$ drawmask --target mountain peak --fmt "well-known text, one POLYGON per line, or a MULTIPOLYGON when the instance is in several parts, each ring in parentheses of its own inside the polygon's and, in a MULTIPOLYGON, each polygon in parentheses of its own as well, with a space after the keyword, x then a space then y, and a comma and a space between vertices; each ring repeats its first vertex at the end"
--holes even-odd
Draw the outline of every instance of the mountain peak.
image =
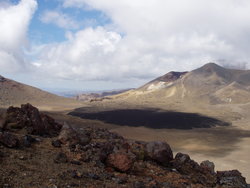
POLYGON ((201 67, 199 68, 201 69, 208 70, 211 69, 209 70, 214 70, 223 68, 224 70, 224 68, 215 63, 211 62, 210 62, 206 64, 201 67))
POLYGON ((220 66, 215 63, 209 62, 211 63, 208 63, 199 68, 192 71, 192 72, 202 74, 207 74, 216 73, 220 75, 220 74, 224 74, 226 70, 226 69, 220 66))
POLYGON ((204 65, 202 66, 205 67, 221 67, 219 65, 213 62, 210 62, 204 65))

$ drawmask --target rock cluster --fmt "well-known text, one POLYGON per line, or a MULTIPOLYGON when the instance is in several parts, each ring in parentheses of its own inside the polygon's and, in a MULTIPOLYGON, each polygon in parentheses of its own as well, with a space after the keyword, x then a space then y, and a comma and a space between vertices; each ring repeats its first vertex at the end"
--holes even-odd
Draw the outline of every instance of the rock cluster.
MULTIPOLYGON (((37 109, 29 104, 18 108, 10 107, 7 112, 7 123, 4 128, 0 133, 0 145, 8 149, 23 146, 33 148, 38 140, 40 148, 51 147, 47 150, 50 157, 46 157, 43 151, 39 159, 46 158, 45 163, 50 163, 53 173, 55 168, 61 169, 58 174, 57 178, 50 180, 53 182, 60 182, 60 187, 91 187, 86 185, 95 185, 93 187, 131 187, 137 188, 141 187, 156 188, 160 187, 169 188, 204 188, 208 187, 221 188, 248 188, 245 179, 238 170, 214 172, 214 163, 208 161, 204 161, 200 164, 191 159, 189 155, 181 153, 177 153, 174 157, 171 147, 165 142, 158 141, 154 142, 149 142, 133 141, 125 139, 119 135, 111 132, 105 129, 86 127, 79 129, 75 129, 71 126, 65 123, 63 128, 51 118, 43 114, 39 113, 37 109), (26 135, 26 133, 37 135, 49 135, 54 137, 43 138, 39 140, 39 136, 26 135), (18 129, 26 129, 25 134, 15 132, 6 132, 18 129), (45 144, 50 142, 49 147, 45 144), (83 169, 88 169, 88 171, 83 171, 83 169)), ((6 158, 0 148, 0 162, 6 158)), ((22 156, 17 158, 25 162, 28 157, 22 156)), ((57 187, 56 183, 52 187, 57 187)))
POLYGON ((5 122, 2 128, 3 130, 16 129, 16 130, 25 129, 26 133, 26 134, 30 134, 44 136, 48 135, 50 136, 57 135, 59 132, 62 126, 60 124, 56 123, 54 119, 47 115, 39 112, 39 110, 35 107, 28 103, 28 104, 21 105, 21 108, 12 106, 7 109, 5 122))
MULTIPOLYGON (((155 168, 160 168, 165 176, 169 178, 164 181, 160 180, 156 180, 160 173, 158 174, 151 173, 152 181, 149 182, 154 185, 153 187, 198 187, 235 188, 237 187, 242 188, 247 186, 245 179, 237 170, 214 172, 215 165, 209 161, 204 161, 200 164, 191 159, 189 155, 180 153, 177 153, 173 158, 173 153, 170 146, 165 142, 158 141, 152 142, 147 142, 129 141, 116 134, 104 129, 85 128, 77 132, 70 126, 66 126, 62 129, 62 133, 58 137, 62 144, 66 144, 70 149, 70 153, 68 153, 71 163, 80 165, 82 163, 78 163, 75 161, 91 162, 100 168, 104 168, 108 171, 114 172, 116 171, 125 174, 125 178, 129 174, 139 174, 142 176, 148 176, 148 169, 150 172, 155 168), (80 142, 81 139, 87 140, 87 142, 80 142), (75 156, 71 157, 73 152, 75 156)), ((146 187, 147 182, 144 181, 140 182, 134 182, 133 187, 146 187)), ((67 161, 64 155, 60 154, 63 161, 67 161)), ((118 182, 123 182, 124 180, 119 179, 118 182)))

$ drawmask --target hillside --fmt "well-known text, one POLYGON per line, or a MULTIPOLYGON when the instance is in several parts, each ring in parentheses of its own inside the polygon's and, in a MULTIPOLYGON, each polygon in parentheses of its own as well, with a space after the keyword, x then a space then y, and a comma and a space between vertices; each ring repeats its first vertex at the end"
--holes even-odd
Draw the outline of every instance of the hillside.
POLYGON ((41 108, 50 110, 53 109, 65 109, 69 108, 71 109, 80 105, 79 102, 75 101, 75 100, 62 97, 52 94, 34 87, 17 82, 0 76, 0 107, 7 107, 11 105, 19 105, 23 103, 31 103, 36 105, 40 107, 41 108))

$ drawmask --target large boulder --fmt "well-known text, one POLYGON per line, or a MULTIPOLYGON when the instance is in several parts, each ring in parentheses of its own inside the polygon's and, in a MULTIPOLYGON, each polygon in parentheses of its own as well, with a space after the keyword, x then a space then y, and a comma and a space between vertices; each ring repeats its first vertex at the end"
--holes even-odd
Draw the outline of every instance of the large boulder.
POLYGON ((200 164, 200 167, 203 168, 204 171, 207 171, 213 174, 215 173, 215 167, 214 163, 208 160, 204 161, 203 160, 200 164))
POLYGON ((79 144, 80 145, 87 145, 90 141, 90 137, 86 134, 80 131, 77 131, 72 127, 66 123, 64 123, 63 127, 58 137, 58 139, 62 144, 75 145, 79 144))
POLYGON ((14 135, 10 133, 6 132, 0 132, 0 143, 7 147, 12 148, 17 147, 19 143, 19 142, 18 138, 14 135))
POLYGON ((106 162, 107 166, 112 167, 117 170, 122 172, 126 172, 130 170, 132 168, 134 161, 135 158, 130 154, 121 152, 117 152, 119 153, 113 153, 109 155, 108 156, 106 162))
POLYGON ((56 123, 54 119, 45 114, 39 112, 39 110, 35 107, 28 103, 28 104, 21 105, 21 108, 16 107, 12 107, 12 106, 7 109, 6 116, 6 121, 5 125, 2 129, 25 129, 27 134, 39 135, 42 136, 46 135, 53 136, 58 135, 59 132, 62 126, 62 125, 56 123))
POLYGON ((217 183, 220 185, 217 187, 224 188, 247 188, 247 184, 245 179, 238 170, 232 170, 230 171, 218 171, 217 174, 217 183))
POLYGON ((181 153, 177 153, 173 162, 173 167, 178 171, 183 174, 189 175, 190 174, 195 173, 200 170, 200 167, 198 163, 190 159, 190 156, 186 154, 181 153))
POLYGON ((165 142, 156 141, 154 142, 150 142, 145 145, 145 151, 147 158, 148 158, 157 162, 163 165, 168 166, 170 165, 170 163, 173 159, 173 154, 172 150, 169 145, 165 142))

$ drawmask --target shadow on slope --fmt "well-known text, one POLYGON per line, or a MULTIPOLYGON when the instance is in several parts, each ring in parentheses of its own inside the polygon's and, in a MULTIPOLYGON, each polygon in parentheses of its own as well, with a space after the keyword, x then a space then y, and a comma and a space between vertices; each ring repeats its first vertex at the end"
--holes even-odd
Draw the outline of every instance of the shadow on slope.
POLYGON ((160 111, 156 109, 124 109, 107 111, 95 112, 85 112, 81 109, 78 109, 68 114, 70 115, 77 116, 83 118, 83 119, 100 120, 106 123, 108 123, 125 126, 131 126, 136 127, 143 126, 149 128, 161 129, 165 128, 172 129, 182 129, 203 128, 210 128, 216 126, 229 126, 230 124, 214 118, 200 115, 195 113, 188 113, 168 111, 160 111))

